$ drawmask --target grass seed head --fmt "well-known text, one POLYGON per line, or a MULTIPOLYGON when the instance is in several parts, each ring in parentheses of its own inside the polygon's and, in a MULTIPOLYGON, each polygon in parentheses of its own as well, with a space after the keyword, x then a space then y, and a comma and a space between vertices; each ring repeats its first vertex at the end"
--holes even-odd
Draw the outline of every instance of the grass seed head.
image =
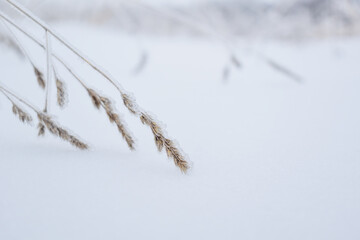
POLYGON ((43 75, 43 74, 40 70, 35 67, 34 66, 34 71, 37 78, 37 81, 39 85, 42 89, 45 89, 45 81, 43 75))
POLYGON ((30 123, 32 122, 32 118, 31 115, 30 115, 15 104, 13 104, 12 109, 13 113, 18 117, 20 121, 26 123, 30 123))
POLYGON ((56 79, 57 96, 57 101, 58 105, 62 108, 64 108, 66 103, 66 90, 64 82, 59 79, 56 79))
POLYGON ((74 146, 80 149, 85 150, 83 149, 88 149, 88 145, 84 143, 73 135, 71 134, 65 129, 60 126, 54 121, 53 121, 51 117, 43 113, 38 113, 38 117, 40 124, 39 123, 40 129, 39 134, 41 136, 40 131, 44 131, 45 127, 49 130, 49 132, 56 136, 57 136, 66 141, 70 143, 74 146))

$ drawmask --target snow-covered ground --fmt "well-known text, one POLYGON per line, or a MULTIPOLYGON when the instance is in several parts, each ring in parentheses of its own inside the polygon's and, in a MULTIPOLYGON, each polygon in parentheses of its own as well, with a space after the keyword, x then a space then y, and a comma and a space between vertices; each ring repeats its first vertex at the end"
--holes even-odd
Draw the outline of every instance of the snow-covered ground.
MULTIPOLYGON (((360 42, 358 38, 297 43, 281 42, 238 42, 237 52, 244 64, 242 70, 234 73, 225 84, 221 77, 228 56, 221 44, 203 39, 134 38, 111 31, 75 24, 61 24, 56 26, 59 32, 112 73, 128 91, 134 93, 140 105, 154 113, 167 127, 168 133, 178 141, 194 165, 189 175, 182 175, 164 155, 157 153, 150 131, 135 118, 126 112, 110 86, 74 59, 70 60, 90 85, 113 97, 137 139, 137 151, 130 153, 121 137, 103 114, 94 109, 86 93, 68 74, 63 73, 69 92, 69 106, 64 110, 58 109, 53 102, 50 111, 58 116, 59 122, 73 130, 92 145, 91 151, 81 152, 54 137, 37 138, 36 125, 32 127, 22 125, 11 113, 11 105, 0 95, 0 240, 31 239, 215 239, 340 239, 355 240, 360 238, 360 114, 359 110, 360 96, 360 42), (259 53, 270 57, 302 76, 304 82, 298 83, 275 71, 261 60, 259 53), (149 58, 148 65, 138 76, 131 73, 143 48, 147 50, 149 58)), ((41 107, 43 103, 43 93, 37 85, 30 66, 13 52, 0 46, 0 82, 41 107)))

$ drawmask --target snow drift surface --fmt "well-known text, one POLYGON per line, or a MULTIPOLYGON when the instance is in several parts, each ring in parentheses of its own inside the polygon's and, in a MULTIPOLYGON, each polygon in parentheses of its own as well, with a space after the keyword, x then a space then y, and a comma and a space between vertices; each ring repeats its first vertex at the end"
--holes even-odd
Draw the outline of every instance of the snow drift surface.
MULTIPOLYGON (((0 239, 245 239, 359 239, 360 204, 360 115, 358 107, 360 100, 360 70, 357 64, 360 60, 360 45, 358 39, 342 40, 296 45, 281 43, 258 44, 241 42, 237 50, 243 61, 243 70, 233 74, 225 85, 221 79, 221 73, 228 56, 221 46, 204 40, 148 38, 142 41, 150 56, 147 68, 139 75, 133 77, 132 70, 139 55, 138 43, 132 38, 106 31, 73 24, 58 26, 59 31, 90 56, 109 69, 129 91, 133 92, 141 106, 150 110, 167 125, 168 133, 177 139, 194 164, 190 175, 182 175, 163 154, 157 154, 150 131, 123 109, 115 91, 97 76, 84 69, 82 64, 72 60, 86 80, 93 86, 114 98, 138 140, 137 152, 130 152, 122 139, 103 114, 94 109, 82 88, 63 71, 69 91, 70 106, 63 111, 52 105, 50 111, 59 116, 59 120, 93 145, 92 151, 81 152, 53 137, 36 138, 36 128, 22 125, 11 113, 11 107, 2 95, 0 99, 0 239), (274 71, 260 60, 253 49, 272 57, 303 76, 304 82, 300 84, 274 71)), ((0 58, 1 82, 42 107, 43 92, 37 86, 30 66, 17 55, 2 47, 0 58)))

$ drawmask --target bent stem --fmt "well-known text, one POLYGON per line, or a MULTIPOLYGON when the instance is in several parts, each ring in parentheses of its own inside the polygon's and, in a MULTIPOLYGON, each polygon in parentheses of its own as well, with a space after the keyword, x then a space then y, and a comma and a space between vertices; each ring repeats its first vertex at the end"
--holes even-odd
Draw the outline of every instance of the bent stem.
POLYGON ((46 54, 47 70, 46 87, 46 94, 44 111, 46 114, 48 110, 49 98, 49 93, 51 77, 51 52, 50 41, 50 37, 48 31, 45 32, 46 42, 46 54))
POLYGON ((27 101, 19 97, 11 91, 6 88, 0 84, 0 91, 13 103, 14 103, 9 96, 11 96, 18 100, 18 101, 22 103, 34 111, 34 112, 39 113, 40 111, 33 105, 27 101))
POLYGON ((39 135, 43 135, 45 132, 45 128, 49 130, 50 133, 68 142, 74 146, 82 150, 89 149, 88 145, 72 134, 67 130, 56 123, 47 113, 43 112, 38 109, 32 104, 15 94, 0 84, 0 92, 4 94, 9 100, 13 105, 13 109, 14 113, 19 115, 21 121, 28 121, 29 118, 24 117, 22 110, 18 108, 14 101, 10 98, 12 97, 31 109, 37 114, 39 122, 39 135), (24 120, 21 119, 24 118, 24 120))
MULTIPOLYGON (((46 33, 54 37, 60 42, 102 76, 114 86, 119 92, 122 98, 123 103, 128 110, 133 114, 143 121, 143 116, 149 116, 146 112, 139 107, 136 102, 122 87, 119 82, 115 80, 112 76, 103 69, 66 41, 62 37, 36 17, 34 16, 24 7, 12 0, 7 0, 7 2, 15 8, 33 21, 44 29, 46 33)), ((149 117, 148 119, 150 124, 145 124, 151 128, 154 135, 157 146, 159 141, 159 137, 161 134, 161 139, 168 155, 168 157, 173 158, 175 165, 179 167, 181 171, 185 173, 188 170, 189 166, 183 155, 179 152, 182 152, 177 148, 173 142, 167 138, 165 132, 153 119, 149 117), (152 129, 151 125, 157 126, 158 130, 156 132, 152 129)), ((11 24, 17 28, 26 35, 31 39, 39 44, 43 48, 47 51, 47 56, 53 56, 63 64, 76 79, 86 88, 86 86, 68 65, 59 57, 49 52, 48 45, 44 46, 41 42, 37 40, 12 21, 0 13, 2 17, 11 22, 11 24)), ((157 149, 161 151, 162 147, 157 149)))
POLYGON ((58 34, 48 26, 39 19, 31 14, 28 10, 25 10, 25 7, 21 6, 20 4, 10 0, 7 0, 7 2, 33 21, 43 28, 44 30, 48 32, 65 46, 76 55, 84 61, 96 71, 108 80, 119 90, 121 94, 124 94, 124 91, 118 82, 108 73, 99 66, 93 61, 87 57, 73 46, 65 40, 58 34))
POLYGON ((33 67, 34 68, 36 68, 34 62, 31 57, 27 50, 25 48, 21 43, 19 39, 18 39, 16 35, 12 30, 6 23, 4 19, 1 20, 2 23, 9 32, 12 37, 20 49, 21 51, 25 56, 33 67))

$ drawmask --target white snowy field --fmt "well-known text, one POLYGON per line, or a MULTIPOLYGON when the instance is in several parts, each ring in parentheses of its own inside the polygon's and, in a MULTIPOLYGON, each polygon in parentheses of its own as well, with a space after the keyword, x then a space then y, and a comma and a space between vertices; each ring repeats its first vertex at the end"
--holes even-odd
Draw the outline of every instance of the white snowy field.
MULTIPOLYGON (((56 29, 76 46, 111 72, 128 91, 132 92, 141 106, 150 111, 167 126, 168 135, 177 140, 192 162, 192 171, 184 176, 165 155, 157 153, 150 130, 125 111, 117 94, 107 83, 75 59, 68 59, 89 84, 114 99, 137 139, 137 151, 130 152, 121 137, 102 112, 96 111, 84 90, 66 71, 61 71, 68 88, 69 104, 65 110, 58 109, 53 98, 50 112, 58 116, 58 121, 86 140, 92 146, 91 150, 83 152, 74 149, 67 143, 48 135, 44 138, 37 138, 36 122, 31 128, 19 122, 11 112, 11 105, 0 95, 0 240, 81 239, 291 239, 340 239, 355 240, 360 238, 360 111, 360 43, 359 39, 341 39, 302 43, 270 42, 239 42, 237 52, 243 62, 242 70, 233 73, 225 84, 220 77, 228 56, 221 44, 203 39, 189 39, 135 38, 109 31, 71 23, 58 25, 56 29), (303 82, 298 83, 275 71, 262 61, 258 53, 271 57, 301 75, 303 82), (147 67, 138 75, 131 74, 143 49, 147 50, 149 57, 147 67)), ((44 94, 38 87, 30 65, 11 51, 0 46, 0 82, 42 108, 44 94)), ((36 61, 40 64, 42 55, 37 55, 36 61)))

